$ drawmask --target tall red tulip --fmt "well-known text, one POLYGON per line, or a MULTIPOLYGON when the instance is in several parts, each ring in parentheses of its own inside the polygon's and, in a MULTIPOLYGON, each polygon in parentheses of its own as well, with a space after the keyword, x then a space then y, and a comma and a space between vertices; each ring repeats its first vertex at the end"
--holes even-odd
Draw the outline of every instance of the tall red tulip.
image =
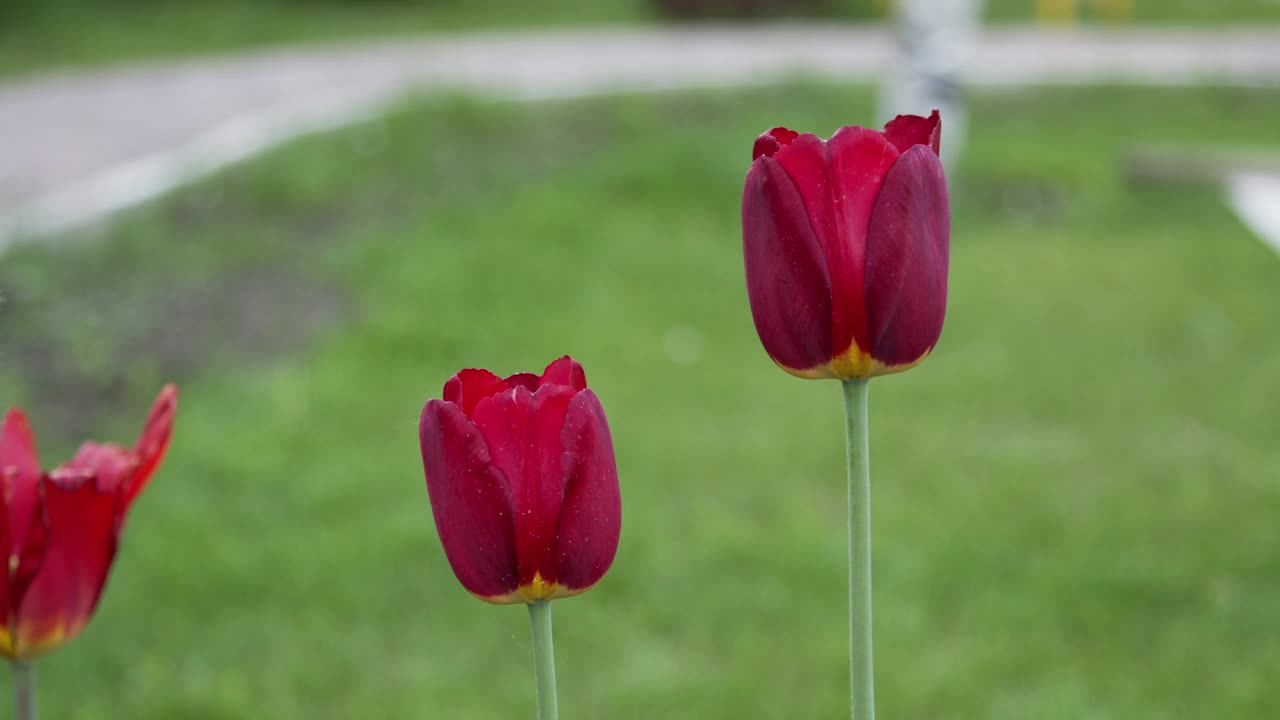
POLYGON ((159 393, 135 446, 131 449, 86 441, 71 460, 48 473, 41 470, 33 434, 21 409, 9 409, 0 430, 0 549, 8 559, 7 572, 0 575, 0 655, 19 662, 55 649, 78 635, 90 620, 109 575, 127 510, 158 466, 168 446, 177 402, 177 389, 170 384, 159 393))
POLYGON ((879 131, 858 127, 842 127, 828 140, 778 127, 757 137, 745 183, 742 207, 743 247, 748 294, 754 323, 768 355, 784 370, 799 377, 842 379, 847 447, 850 657, 851 706, 855 720, 874 720, 871 589, 871 531, 867 382, 871 377, 910 369, 925 359, 939 340, 945 312, 949 258, 950 209, 946 182, 938 154, 941 130, 939 112, 927 117, 900 115, 879 131))
POLYGON ((763 345, 775 363, 793 375, 808 378, 862 379, 912 368, 928 355, 940 337, 946 305, 950 215, 947 187, 939 157, 940 119, 936 110, 929 118, 902 114, 886 125, 882 132, 860 127, 843 127, 828 140, 778 127, 755 140, 752 165, 746 177, 742 207, 743 244, 748 293, 754 322, 763 345))
POLYGON ((480 599, 497 604, 532 603, 579 594, 593 586, 610 567, 618 545, 621 521, 620 496, 611 436, 598 396, 588 389, 582 365, 566 356, 550 364, 540 376, 524 372, 504 379, 486 370, 462 369, 445 384, 442 400, 429 400, 421 415, 420 442, 428 491, 437 530, 452 569, 464 588, 480 599))

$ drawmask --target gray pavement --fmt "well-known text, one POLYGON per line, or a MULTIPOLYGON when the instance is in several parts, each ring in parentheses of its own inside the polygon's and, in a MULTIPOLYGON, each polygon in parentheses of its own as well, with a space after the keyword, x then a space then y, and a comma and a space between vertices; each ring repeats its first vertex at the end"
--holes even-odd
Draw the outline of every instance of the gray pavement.
MULTIPOLYGON (((0 247, 18 237, 67 229, 133 204, 292 137, 358 119, 413 90, 463 90, 497 98, 547 98, 607 92, 763 83, 798 74, 841 81, 875 82, 899 60, 892 33, 881 27, 788 25, 772 27, 622 28, 535 33, 490 33, 290 49, 262 53, 49 74, 0 85, 0 247)), ((1280 84, 1280 28, 1195 30, 1009 28, 985 30, 976 40, 963 70, 970 83, 985 85, 1116 82, 1148 84, 1280 84)))

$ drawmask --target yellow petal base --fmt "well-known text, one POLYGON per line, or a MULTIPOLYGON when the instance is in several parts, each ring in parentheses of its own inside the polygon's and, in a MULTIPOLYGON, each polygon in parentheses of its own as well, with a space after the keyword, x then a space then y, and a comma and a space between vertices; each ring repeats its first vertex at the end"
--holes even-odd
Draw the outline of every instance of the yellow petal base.
POLYGON ((926 359, 932 351, 932 347, 915 360, 905 364, 885 365, 861 349, 855 342, 845 351, 835 356, 826 364, 806 369, 797 369, 778 364, 781 369, 794 376, 806 379, 832 379, 845 380, 860 379, 864 380, 878 376, 899 373, 914 368, 926 359))
POLYGON ((0 655, 11 660, 20 660, 32 658, 48 652, 58 647, 71 639, 83 629, 84 623, 73 626, 61 619, 52 624, 52 629, 35 640, 28 638, 22 638, 22 632, 18 633, 19 637, 17 642, 9 628, 0 628, 0 655))
POLYGON ((570 588, 555 582, 549 583, 542 579, 540 573, 535 573, 534 578, 528 583, 519 587, 513 592, 503 595, 489 597, 476 595, 477 598, 489 603, 505 605, 510 604, 525 604, 574 596, 585 592, 591 586, 580 588, 570 588))

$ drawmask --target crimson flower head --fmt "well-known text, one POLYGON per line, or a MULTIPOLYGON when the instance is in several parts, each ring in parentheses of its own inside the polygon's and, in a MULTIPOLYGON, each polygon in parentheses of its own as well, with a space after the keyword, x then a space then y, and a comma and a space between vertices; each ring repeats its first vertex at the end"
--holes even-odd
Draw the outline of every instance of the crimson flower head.
POLYGON ((427 487, 438 534, 450 565, 464 588, 480 599, 497 604, 529 603, 576 595, 595 585, 610 567, 618 546, 621 522, 620 494, 611 437, 604 411, 595 393, 588 389, 582 365, 566 356, 550 364, 540 376, 528 372, 502 378, 486 370, 463 369, 445 383, 442 400, 430 399, 421 415, 420 438, 427 487))
POLYGON ((790 374, 807 378, 863 379, 913 368, 931 352, 941 333, 946 306, 950 215, 947 187, 939 156, 940 118, 936 109, 929 118, 903 114, 887 124, 882 132, 860 127, 843 127, 828 140, 778 127, 763 134, 755 141, 752 164, 745 181, 742 209, 744 259, 749 300, 757 333, 771 359, 790 374))
POLYGON ((7 570, 0 578, 0 655, 14 660, 27 659, 50 651, 75 638, 89 622, 105 585, 115 555, 126 512, 158 466, 168 446, 177 402, 177 388, 171 385, 160 391, 134 449, 86 441, 70 461, 47 473, 41 470, 33 435, 21 409, 9 409, 0 428, 0 550, 5 554, 7 570))

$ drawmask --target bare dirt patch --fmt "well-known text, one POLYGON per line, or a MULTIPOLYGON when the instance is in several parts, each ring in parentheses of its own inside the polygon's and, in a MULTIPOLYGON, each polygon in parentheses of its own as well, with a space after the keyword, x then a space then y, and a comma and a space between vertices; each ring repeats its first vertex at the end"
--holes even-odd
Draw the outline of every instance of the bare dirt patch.
POLYGON ((0 358, 4 372, 18 376, 27 392, 26 402, 38 410, 41 429, 67 439, 86 437, 98 429, 114 407, 132 395, 153 392, 163 381, 186 381, 213 366, 257 364, 303 350, 317 336, 343 319, 349 307, 341 288, 321 278, 286 266, 267 264, 229 268, 203 277, 186 279, 122 278, 121 284, 86 285, 77 281, 81 268, 42 277, 33 276, 42 271, 19 260, 0 267, 0 288, 4 288, 6 301, 0 309, 0 358))

